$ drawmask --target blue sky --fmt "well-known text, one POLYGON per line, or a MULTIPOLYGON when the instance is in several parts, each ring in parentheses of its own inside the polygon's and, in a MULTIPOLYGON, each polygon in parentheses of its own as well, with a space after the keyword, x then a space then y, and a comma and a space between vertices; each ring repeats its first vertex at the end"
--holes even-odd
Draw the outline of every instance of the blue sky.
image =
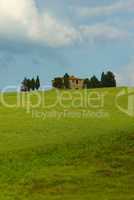
POLYGON ((0 0, 0 88, 9 85, 15 85, 20 84, 21 81, 25 76, 30 77, 39 75, 43 85, 50 83, 54 76, 59 76, 67 72, 71 75, 76 75, 80 77, 88 77, 94 74, 99 76, 102 71, 107 70, 112 70, 116 74, 119 85, 134 85, 134 0, 62 0, 0 0))

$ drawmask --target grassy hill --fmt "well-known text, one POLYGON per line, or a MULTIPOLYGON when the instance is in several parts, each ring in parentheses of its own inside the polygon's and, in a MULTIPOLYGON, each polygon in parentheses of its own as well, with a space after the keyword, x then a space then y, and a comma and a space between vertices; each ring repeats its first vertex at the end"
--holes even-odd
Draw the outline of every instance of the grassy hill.
MULTIPOLYGON (((0 199, 3 200, 80 200, 130 200, 134 199, 134 173, 133 169, 134 165, 134 118, 130 117, 119 110, 115 105, 115 97, 123 88, 117 89, 112 89, 84 90, 80 91, 83 97, 85 91, 89 94, 94 91, 102 95, 105 93, 104 106, 97 108, 86 104, 88 100, 87 98, 81 100, 86 103, 80 105, 79 99, 74 99, 78 96, 77 91, 70 91, 71 96, 69 100, 64 100, 65 108, 58 104, 52 108, 48 108, 41 106, 37 108, 30 109, 28 114, 25 106, 10 108, 4 107, 1 101, 0 106, 0 199), (72 101, 75 101, 74 105, 72 105, 72 101), (46 112, 49 116, 45 117, 46 112), (98 111, 102 113, 100 116, 98 111), (55 118, 55 111, 57 115, 55 118)), ((56 98, 55 91, 52 90, 45 93, 45 104, 49 105, 55 102, 56 98)), ((5 97, 8 102, 15 103, 16 99, 16 94, 10 93, 5 97)), ((120 105, 127 107, 127 95, 120 97, 119 101, 120 105)), ((32 101, 36 103, 36 97, 33 93, 32 101)), ((60 95, 64 93, 64 91, 60 91, 60 95)))

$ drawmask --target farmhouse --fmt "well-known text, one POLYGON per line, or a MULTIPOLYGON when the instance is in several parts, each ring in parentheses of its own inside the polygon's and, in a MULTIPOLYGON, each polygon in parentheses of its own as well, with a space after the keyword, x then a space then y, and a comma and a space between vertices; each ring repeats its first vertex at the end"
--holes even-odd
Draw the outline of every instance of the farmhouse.
POLYGON ((67 79, 69 80, 69 85, 70 89, 80 89, 84 88, 84 80, 76 77, 75 76, 71 76, 67 79))
POLYGON ((74 76, 70 76, 67 74, 66 73, 63 77, 59 77, 55 78, 52 82, 53 87, 57 88, 61 88, 76 89, 80 89, 84 88, 84 79, 80 79, 80 78, 74 76))

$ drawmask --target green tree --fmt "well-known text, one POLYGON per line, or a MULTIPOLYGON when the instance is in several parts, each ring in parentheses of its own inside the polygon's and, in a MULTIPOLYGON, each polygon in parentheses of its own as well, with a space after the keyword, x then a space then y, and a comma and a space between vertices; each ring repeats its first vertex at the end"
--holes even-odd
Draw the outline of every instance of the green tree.
POLYGON ((105 74, 104 71, 101 76, 101 87, 116 87, 116 83, 115 74, 114 76, 113 72, 109 71, 105 74))
POLYGON ((91 88, 91 82, 87 77, 84 81, 84 88, 88 88, 87 89, 91 88))
POLYGON ((26 83, 27 89, 29 92, 31 89, 31 80, 29 79, 27 79, 27 85, 26 83))
POLYGON ((30 89, 35 90, 36 82, 34 78, 33 77, 30 81, 30 89))
POLYGON ((100 82, 96 76, 94 76, 96 75, 92 76, 90 80, 90 84, 91 88, 99 88, 100 86, 100 82))
POLYGON ((58 77, 54 79, 52 83, 53 87, 60 89, 64 88, 64 85, 63 78, 58 77))
POLYGON ((37 91, 40 87, 40 79, 38 75, 35 82, 35 87, 37 91))
POLYGON ((28 91, 27 82, 27 78, 24 78, 24 79, 21 84, 21 91, 26 91, 24 92, 28 91))
POLYGON ((64 86, 67 90, 68 89, 70 88, 69 81, 69 75, 66 73, 64 76, 64 86))
POLYGON ((102 71, 101 80, 101 87, 107 87, 107 77, 105 73, 103 72, 102 71))
POLYGON ((115 75, 112 73, 114 72, 108 71, 106 75, 107 77, 107 87, 116 87, 116 82, 115 75))

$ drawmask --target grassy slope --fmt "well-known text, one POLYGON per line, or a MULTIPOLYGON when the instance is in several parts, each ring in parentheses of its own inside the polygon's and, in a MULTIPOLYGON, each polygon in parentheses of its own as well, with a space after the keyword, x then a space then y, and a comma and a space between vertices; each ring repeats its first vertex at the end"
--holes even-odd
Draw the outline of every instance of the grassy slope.
MULTIPOLYGON (((106 98, 104 110, 109 113, 109 118, 89 118, 85 119, 75 118, 68 118, 54 119, 50 118, 43 120, 36 118, 32 118, 30 114, 26 114, 25 108, 20 108, 8 109, 0 106, 0 193, 0 199, 3 200, 59 200, 67 199, 72 200, 83 200, 87 199, 96 200, 130 200, 134 199, 134 193, 133 189, 134 181, 134 174, 133 170, 134 162, 134 119, 127 116, 116 109, 114 103, 114 97, 120 89, 102 89, 98 92, 103 92, 108 91, 108 94, 106 98)), ((54 91, 49 91, 46 96, 47 102, 54 101, 54 91)), ((10 102, 15 102, 15 94, 8 94, 7 97, 10 102)), ((80 107, 76 109, 70 107, 70 111, 78 111, 84 108, 80 107)), ((126 98, 122 98, 120 102, 124 105, 127 104, 126 98)), ((62 111, 62 109, 57 105, 56 110, 62 111)), ((74 95, 74 90, 70 92, 74 95)), ((42 108, 38 108, 41 112, 42 108)))

